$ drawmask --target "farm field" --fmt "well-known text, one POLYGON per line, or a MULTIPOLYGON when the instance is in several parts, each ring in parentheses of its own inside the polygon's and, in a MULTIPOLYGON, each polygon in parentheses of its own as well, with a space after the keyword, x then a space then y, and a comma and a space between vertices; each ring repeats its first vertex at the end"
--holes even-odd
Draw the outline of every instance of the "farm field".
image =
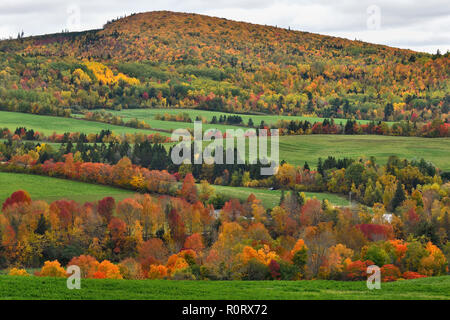
MULTIPOLYGON (((431 162, 445 172, 450 170, 450 138, 439 138, 405 137, 370 135, 297 135, 295 136, 281 136, 279 139, 279 161, 284 160, 292 164, 304 166, 305 160, 311 167, 316 168, 319 156, 323 160, 329 156, 333 156, 337 158, 344 158, 344 157, 356 159, 360 157, 368 158, 374 156, 378 164, 385 164, 390 156, 396 155, 400 158, 410 160, 423 158, 427 161, 431 162)), ((165 144, 167 151, 174 143, 165 144)), ((270 140, 268 140, 268 148, 270 156, 270 140)), ((202 147, 206 147, 209 143, 205 142, 202 147)), ((246 149, 248 153, 248 140, 246 149)))
POLYGON ((4 300, 23 299, 51 299, 73 300, 88 299, 92 300, 99 299, 172 300, 238 300, 242 299, 251 300, 300 300, 305 299, 318 300, 322 299, 337 300, 411 300, 421 299, 446 300, 450 299, 450 276, 428 278, 382 283, 380 290, 368 290, 365 282, 346 282, 326 280, 288 281, 180 281, 158 280, 110 280, 82 279, 80 290, 68 290, 66 286, 66 279, 52 278, 0 276, 0 299, 4 300))
POLYGON ((389 156, 393 155, 410 160, 423 158, 431 162, 436 166, 445 171, 450 170, 450 138, 434 138, 434 139, 415 137, 400 137, 368 135, 305 135, 303 136, 286 136, 280 137, 280 161, 285 160, 290 163, 298 165, 303 165, 306 160, 310 166, 316 167, 318 158, 321 157, 333 156, 337 158, 357 158, 361 156, 369 157, 374 156, 379 164, 385 164, 389 156))
MULTIPOLYGON (((190 123, 169 121, 155 120, 155 116, 159 114, 162 115, 166 113, 172 115, 183 113, 188 113, 193 121, 197 116, 205 118, 210 122, 214 115, 218 118, 222 115, 230 116, 231 115, 239 115, 243 120, 246 125, 251 117, 255 125, 259 125, 262 120, 267 124, 274 124, 279 120, 307 120, 312 123, 325 120, 323 119, 325 118, 300 116, 284 116, 262 115, 252 115, 211 111, 191 109, 125 109, 120 111, 114 111, 108 110, 106 111, 121 117, 125 120, 129 120, 135 118, 146 122, 153 128, 169 130, 183 127, 188 128, 193 128, 194 124, 190 123)), ((227 128, 240 128, 236 126, 215 124, 203 124, 204 129, 214 128, 224 130, 227 128)), ((347 120, 343 119, 335 119, 335 123, 346 123, 347 120)), ((371 122, 366 120, 358 120, 357 122, 362 124, 371 122)))
MULTIPOLYGON (((272 208, 279 205, 280 198, 281 194, 281 190, 273 190, 258 188, 235 187, 223 186, 219 186, 213 185, 217 193, 231 198, 236 198, 242 200, 246 200, 250 194, 254 194, 256 198, 261 200, 264 207, 268 208, 272 208)), ((321 201, 326 198, 331 204, 339 206, 347 206, 349 203, 347 199, 343 197, 334 194, 324 193, 305 192, 305 196, 308 198, 316 198, 321 201)))
MULTIPOLYGON (((101 199, 110 196, 117 200, 121 200, 125 198, 132 197, 135 193, 130 191, 112 187, 85 183, 76 181, 36 175, 0 172, 0 204, 4 202, 12 193, 18 190, 25 190, 29 192, 33 200, 45 200, 50 202, 64 198, 77 201, 82 203, 101 199)), ((230 198, 237 198, 243 201, 252 193, 259 199, 266 208, 272 208, 280 203, 281 190, 274 190, 238 187, 214 186, 217 193, 230 198)), ((310 198, 315 197, 320 200, 327 199, 333 204, 343 206, 348 204, 345 198, 336 195, 323 193, 308 193, 304 194, 310 198)))
POLYGON ((0 128, 8 128, 13 131, 18 127, 25 127, 49 135, 55 132, 61 134, 67 132, 79 132, 87 134, 92 133, 100 133, 101 130, 110 130, 117 134, 141 132, 149 134, 153 134, 158 133, 162 135, 168 135, 167 133, 150 130, 137 129, 123 126, 118 126, 97 122, 71 118, 48 116, 12 112, 0 111, 0 128))
POLYGON ((62 199, 68 199, 83 203, 90 201, 99 200, 105 197, 111 196, 118 200, 134 196, 134 192, 113 187, 97 185, 63 179, 27 174, 10 173, 0 172, 0 204, 4 202, 13 192, 20 190, 25 190, 29 192, 33 200, 45 200, 50 202, 62 199))
MULTIPOLYGON (((396 155, 410 160, 424 158, 445 171, 450 170, 450 162, 448 158, 450 147, 450 138, 444 138, 397 137, 389 136, 364 135, 304 135, 300 136, 280 136, 280 159, 296 165, 303 165, 306 160, 311 167, 316 167, 318 158, 325 158, 330 155, 340 158, 346 157, 351 158, 374 156, 379 164, 384 164, 390 155, 396 155)), ((116 133, 133 133, 139 131, 151 133, 156 133, 157 131, 137 129, 84 120, 0 111, 0 128, 7 127, 12 130, 22 126, 42 132, 46 134, 70 132, 97 133, 104 129, 109 129, 116 133)), ((179 110, 169 109, 140 109, 120 111, 120 113, 128 113, 132 115, 148 112, 149 116, 153 119, 153 115, 164 111, 177 112, 179 110)), ((189 123, 152 120, 167 126, 159 129, 165 129, 192 126, 194 125, 189 123)), ((211 126, 221 129, 232 128, 233 126, 221 125, 204 125, 204 129, 211 126)), ((197 114, 222 114, 209 111, 192 110, 197 114)), ((272 119, 280 118, 271 116, 257 116, 272 119)), ((162 132, 157 132, 168 137, 170 134, 162 132)), ((173 144, 165 144, 168 149, 173 144)), ((150 123, 154 128, 158 126, 150 123)))

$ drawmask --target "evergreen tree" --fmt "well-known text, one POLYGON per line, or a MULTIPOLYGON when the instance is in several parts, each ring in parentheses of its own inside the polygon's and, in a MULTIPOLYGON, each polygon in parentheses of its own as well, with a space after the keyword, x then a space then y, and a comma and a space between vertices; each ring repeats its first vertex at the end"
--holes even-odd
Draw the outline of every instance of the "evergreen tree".
POLYGON ((396 191, 395 193, 391 203, 392 211, 395 211, 397 207, 401 205, 404 200, 406 199, 405 192, 404 192, 402 184, 398 180, 397 185, 396 191))
POLYGON ((309 172, 310 168, 309 165, 306 161, 303 167, 303 170, 308 170, 309 172))
POLYGON ((35 232, 37 234, 44 235, 47 230, 49 230, 50 226, 43 214, 41 214, 39 219, 38 222, 35 232))
POLYGON ((323 167, 322 160, 320 157, 318 160, 318 168, 317 166, 318 173, 319 173, 323 176, 324 176, 324 172, 323 167))

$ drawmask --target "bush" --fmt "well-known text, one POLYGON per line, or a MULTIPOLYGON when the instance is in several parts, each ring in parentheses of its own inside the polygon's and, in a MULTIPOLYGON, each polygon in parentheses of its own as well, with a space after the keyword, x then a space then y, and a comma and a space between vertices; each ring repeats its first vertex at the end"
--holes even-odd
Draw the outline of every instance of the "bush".
POLYGON ((77 266, 80 268, 81 272, 81 276, 84 278, 92 278, 94 274, 97 270, 99 263, 95 258, 89 255, 80 255, 82 256, 72 258, 70 262, 69 261, 68 266, 73 265, 77 266))
POLYGON ((354 281, 361 280, 366 280, 367 278, 367 267, 374 264, 371 260, 363 261, 358 260, 350 263, 347 265, 345 271, 345 275, 346 279, 354 281))
POLYGON ((245 273, 244 278, 247 280, 265 280, 270 279, 270 272, 268 266, 258 261, 257 259, 253 258, 248 262, 245 273))
POLYGON ((186 269, 176 270, 173 275, 174 276, 172 276, 174 280, 196 280, 196 277, 194 276, 189 268, 184 268, 186 269))
POLYGON ((365 259, 368 260, 373 261, 374 264, 378 266, 382 266, 389 263, 390 261, 389 255, 386 252, 386 251, 377 245, 371 245, 368 249, 364 256, 365 259))
POLYGON ((381 269, 381 273, 382 281, 384 282, 388 282, 395 281, 401 277, 401 273, 399 268, 391 264, 390 264, 382 266, 381 269))
POLYGON ((147 278, 152 279, 164 279, 166 278, 168 274, 168 270, 165 266, 161 265, 151 265, 147 274, 147 278))
POLYGON ((272 279, 275 280, 280 280, 281 275, 280 271, 280 267, 279 263, 275 260, 271 260, 268 266, 269 268, 270 274, 272 279))
POLYGON ((111 279, 123 279, 122 275, 120 273, 119 267, 116 265, 107 260, 103 260, 98 266, 98 268, 96 273, 101 279, 104 275, 104 278, 111 279))
POLYGON ((39 276, 44 277, 66 277, 67 275, 66 271, 65 270, 56 259, 53 261, 45 261, 44 265, 41 270, 39 274, 39 276))
POLYGON ((26 270, 24 269, 13 268, 9 271, 9 275, 12 276, 30 276, 26 270))
POLYGON ((411 271, 406 271, 408 272, 404 272, 402 276, 403 279, 408 279, 406 280, 413 279, 423 278, 427 277, 427 276, 419 274, 419 273, 411 271))
POLYGON ((142 268, 141 264, 138 263, 135 259, 131 258, 128 258, 119 263, 119 267, 120 273, 123 277, 125 279, 136 279, 136 280, 145 278, 142 268))

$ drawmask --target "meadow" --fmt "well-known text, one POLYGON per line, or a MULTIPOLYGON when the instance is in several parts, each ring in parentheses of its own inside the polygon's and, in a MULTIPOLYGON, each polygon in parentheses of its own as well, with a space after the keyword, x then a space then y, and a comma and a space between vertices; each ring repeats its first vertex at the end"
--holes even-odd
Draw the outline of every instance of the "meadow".
POLYGON ((333 156, 337 158, 351 158, 355 159, 362 156, 367 158, 374 156, 378 164, 385 164, 390 156, 393 155, 410 160, 423 158, 431 162, 436 166, 445 171, 450 171, 450 138, 439 138, 401 137, 370 135, 308 135, 306 136, 288 136, 280 137, 280 159, 296 165, 303 165, 306 160, 310 166, 317 167, 317 162, 319 157, 325 158, 329 156, 333 156))
MULTIPOLYGON (((450 138, 438 138, 404 137, 369 135, 303 135, 299 136, 280 136, 280 159, 296 165, 302 165, 307 161, 311 167, 317 167, 317 161, 319 157, 325 158, 329 156, 353 158, 374 156, 380 164, 384 164, 392 154, 410 160, 423 158, 446 172, 450 170, 450 162, 448 158, 450 147, 450 138)), ((151 134, 158 131, 137 129, 78 119, 47 116, 0 111, 0 128, 6 127, 14 131, 20 125, 46 134, 70 132, 97 133, 104 129, 108 129, 120 134, 127 133, 143 132, 151 134)), ((179 110, 169 109, 136 109, 120 111, 121 115, 137 116, 146 114, 151 120, 155 114, 164 112, 173 113, 179 112, 179 110)), ((153 120, 148 123, 154 128, 164 129, 186 128, 194 125, 189 123, 153 120)), ((214 114, 222 114, 217 112, 193 110, 194 114, 210 117, 214 114)), ((205 129, 212 126, 224 130, 228 128, 239 128, 227 125, 204 125, 205 129)), ((284 116, 257 116, 272 121, 284 116)), ((165 145, 168 149, 173 144, 169 143, 165 145)), ((158 132, 162 135, 169 135, 168 133, 158 132)), ((242 117, 255 117, 247 115, 242 117)))
MULTIPOLYGON (((134 196, 135 192, 117 188, 74 181, 50 177, 36 175, 0 172, 0 204, 4 202, 13 192, 20 190, 25 190, 29 192, 33 200, 44 200, 50 202, 61 199, 65 199, 74 200, 81 203, 99 200, 105 197, 112 197, 119 201, 134 196)), ((262 203, 265 208, 272 208, 280 203, 281 190, 274 190, 239 187, 214 186, 216 193, 220 194, 227 198, 236 198, 244 202, 252 192, 262 203)), ((348 201, 344 198, 333 194, 321 193, 312 193, 308 192, 304 194, 310 198, 314 197, 320 200, 325 199, 329 200, 332 204, 342 206, 348 205, 348 201)))
MULTIPOLYGON (((175 115, 182 113, 188 113, 193 122, 198 117, 205 118, 209 123, 215 115, 218 120, 221 115, 232 116, 230 115, 240 116, 243 120, 245 126, 251 118, 255 125, 259 125, 263 121, 267 124, 274 124, 279 120, 306 120, 312 123, 317 122, 321 122, 325 119, 318 117, 296 116, 283 116, 279 115, 275 116, 271 115, 255 114, 249 114, 227 113, 222 112, 193 109, 124 109, 120 111, 106 111, 123 118, 123 119, 127 121, 134 118, 145 122, 153 128, 164 129, 168 130, 182 127, 193 128, 193 123, 156 120, 154 116, 166 114, 175 115)), ((214 128, 222 130, 228 128, 236 128, 236 126, 213 124, 203 124, 204 129, 214 128)), ((345 124, 347 120, 345 119, 335 119, 335 122, 341 124, 345 124)), ((361 124, 369 123, 371 121, 363 120, 356 121, 361 124)))
MULTIPOLYGON (((281 190, 273 190, 261 188, 232 187, 231 187, 227 186, 214 186, 216 193, 220 194, 226 197, 232 198, 236 198, 244 202, 252 192, 256 197, 256 198, 261 200, 264 207, 267 208, 272 208, 279 205, 281 194, 281 190)), ((305 196, 308 198, 315 198, 321 201, 326 199, 332 204, 338 206, 345 206, 349 205, 349 201, 345 198, 338 195, 326 193, 305 192, 305 196)))
POLYGON ((0 172, 0 205, 14 192, 20 190, 25 190, 29 192, 33 200, 44 200, 50 202, 62 199, 74 200, 81 203, 98 200, 109 196, 113 197, 117 200, 132 197, 134 192, 117 188, 74 181, 49 177, 25 174, 0 172))
POLYGON ((73 118, 69 118, 50 116, 36 115, 32 114, 0 111, 0 128, 8 128, 13 131, 18 127, 24 127, 38 131, 46 135, 50 135, 55 132, 59 134, 70 132, 78 132, 87 134, 92 133, 100 133, 101 130, 110 130, 117 134, 133 133, 140 132, 148 134, 153 134, 158 133, 162 135, 168 135, 167 133, 151 130, 137 129, 123 126, 119 126, 73 118))
MULTIPOLYGON (((335 156, 337 158, 357 158, 363 156, 367 157, 374 156, 380 164, 385 164, 389 156, 393 155, 410 160, 423 158, 446 172, 450 169, 450 162, 448 158, 450 150, 450 138, 431 138, 369 135, 299 135, 294 136, 280 136, 280 159, 296 165, 303 165, 306 161, 315 168, 319 157, 335 156)), ((120 111, 111 111, 114 115, 119 115, 125 120, 136 118, 144 121, 154 128, 169 130, 180 128, 193 128, 193 123, 154 120, 155 115, 164 113, 175 114, 187 111, 193 120, 198 116, 211 120, 214 114, 217 118, 225 113, 211 111, 187 109, 129 109, 120 111)), ((260 115, 247 115, 239 114, 246 124, 251 117, 256 125, 262 120, 269 124, 274 124, 278 119, 291 120, 307 120, 311 122, 322 121, 323 118, 311 117, 260 115)), ((241 128, 236 126, 203 124, 203 129, 216 128, 221 130, 241 128)), ((334 119, 338 123, 345 123, 346 119, 334 119)), ((370 121, 359 120, 360 123, 366 123, 370 121)))
POLYGON ((322 299, 333 300, 406 300, 450 300, 450 276, 406 280, 387 283, 381 283, 381 290, 368 290, 365 282, 349 282, 325 280, 285 281, 181 281, 159 280, 135 280, 81 279, 81 290, 68 290, 66 286, 66 279, 54 278, 4 276, 0 277, 0 299, 5 300, 24 299, 31 300, 35 299, 46 300, 60 299, 65 300, 127 299, 138 300, 253 300, 318 300, 322 299))

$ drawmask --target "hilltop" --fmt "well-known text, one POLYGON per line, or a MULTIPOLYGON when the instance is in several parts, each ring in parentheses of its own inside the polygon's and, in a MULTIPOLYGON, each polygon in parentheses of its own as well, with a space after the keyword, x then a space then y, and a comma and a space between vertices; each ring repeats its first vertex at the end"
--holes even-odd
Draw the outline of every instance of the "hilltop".
POLYGON ((450 103, 449 87, 450 59, 449 55, 439 56, 316 34, 241 22, 195 14, 161 11, 136 14, 106 23, 103 29, 74 33, 62 33, 0 42, 0 110, 8 110, 49 114, 67 114, 69 110, 103 108, 193 107, 211 110, 295 115, 383 120, 430 120, 434 118, 447 119, 450 103))

